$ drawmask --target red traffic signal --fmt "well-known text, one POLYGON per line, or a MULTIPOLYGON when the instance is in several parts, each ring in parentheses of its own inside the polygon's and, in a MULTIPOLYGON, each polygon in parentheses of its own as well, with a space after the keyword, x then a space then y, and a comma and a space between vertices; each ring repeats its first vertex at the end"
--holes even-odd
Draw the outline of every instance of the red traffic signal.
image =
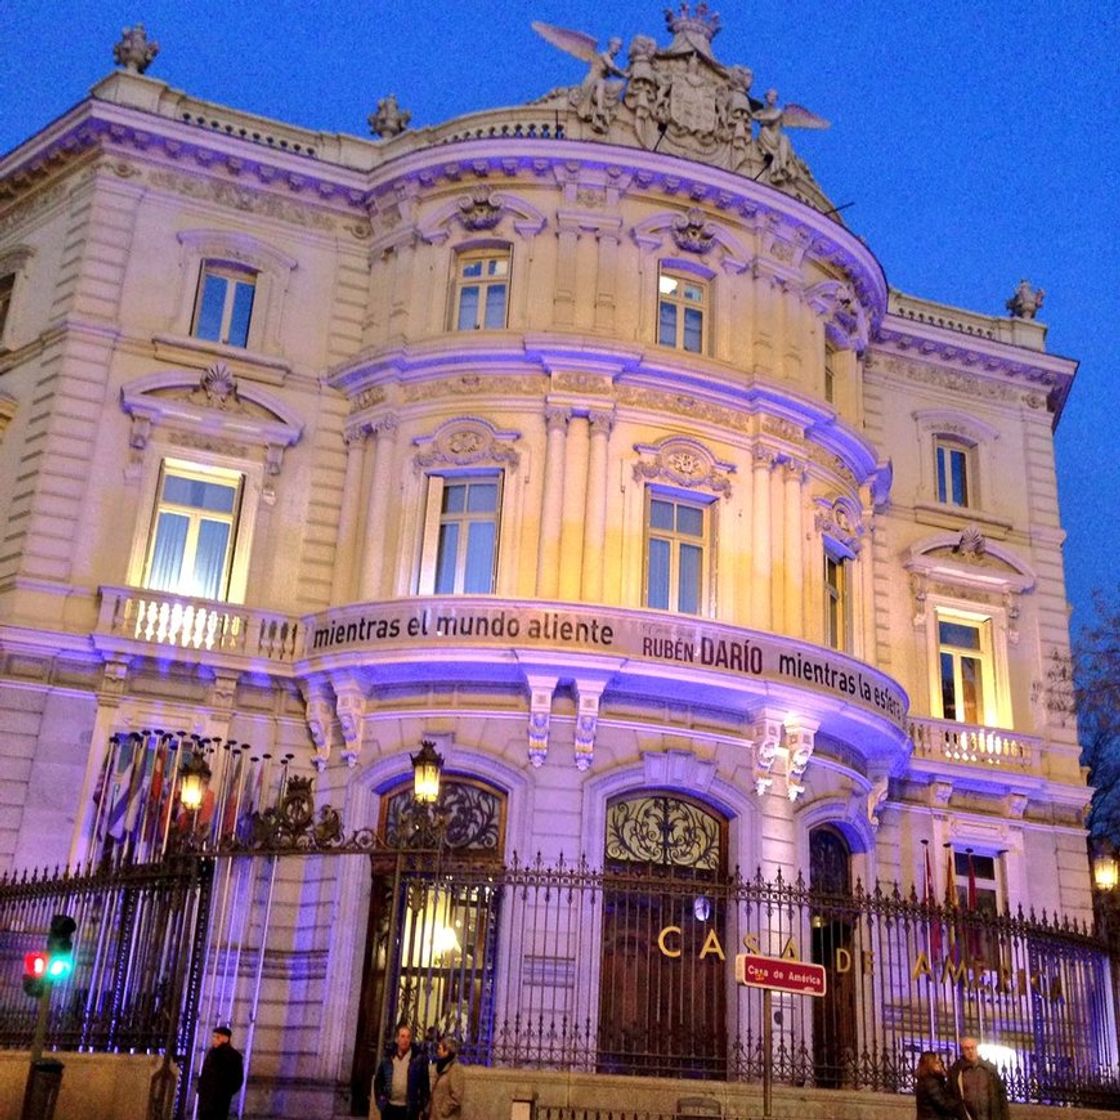
POLYGON ((32 998, 39 998, 45 990, 48 960, 46 952, 34 951, 24 955, 24 968, 23 985, 25 993, 32 998))

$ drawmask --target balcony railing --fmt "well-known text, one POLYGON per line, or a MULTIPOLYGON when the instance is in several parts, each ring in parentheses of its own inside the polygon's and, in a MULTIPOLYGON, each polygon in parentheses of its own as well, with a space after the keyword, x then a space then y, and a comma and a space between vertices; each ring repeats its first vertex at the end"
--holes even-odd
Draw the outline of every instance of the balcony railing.
POLYGON ((299 623, 287 615, 204 599, 194 599, 145 589, 102 587, 98 633, 184 649, 201 650, 288 662, 295 656, 300 632, 299 623))
POLYGON ((1010 730, 929 718, 912 718, 909 722, 909 733, 914 745, 914 753, 916 757, 971 765, 1030 771, 1035 769, 1041 760, 1042 741, 1039 737, 1027 736, 1010 730))

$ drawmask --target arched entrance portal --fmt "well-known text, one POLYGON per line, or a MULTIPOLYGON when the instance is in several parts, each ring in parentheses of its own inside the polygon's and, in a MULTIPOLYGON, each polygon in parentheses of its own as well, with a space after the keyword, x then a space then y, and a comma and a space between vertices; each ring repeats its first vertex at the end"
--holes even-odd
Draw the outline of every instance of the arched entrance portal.
POLYGON ((493 1000, 500 893, 486 868, 501 868, 505 826, 505 794, 482 782, 445 775, 438 804, 447 821, 443 845, 437 850, 409 849, 399 826, 402 810, 413 796, 411 780, 383 796, 378 834, 383 846, 372 856, 373 875, 351 1088, 351 1115, 368 1115, 371 1083, 378 1061, 378 1042, 391 1040, 396 1022, 409 1021, 420 1040, 432 1033, 452 1032, 460 1038, 465 1057, 490 1051, 494 1016, 493 1000))
POLYGON ((838 1087, 851 1080, 848 1072, 858 1051, 856 1032, 855 970, 861 963, 852 959, 854 912, 850 906, 852 893, 851 870, 851 850, 845 838, 836 828, 826 825, 811 830, 809 838, 810 856, 810 885, 814 906, 812 917, 812 961, 828 968, 827 989, 825 998, 813 1000, 813 1053, 815 1082, 820 1087, 838 1087))
POLYGON ((671 793, 644 793, 612 799, 607 809, 597 1068, 603 1072, 722 1078, 726 1070, 726 970, 721 956, 711 950, 712 934, 724 944, 726 913, 726 822, 701 804, 671 793))

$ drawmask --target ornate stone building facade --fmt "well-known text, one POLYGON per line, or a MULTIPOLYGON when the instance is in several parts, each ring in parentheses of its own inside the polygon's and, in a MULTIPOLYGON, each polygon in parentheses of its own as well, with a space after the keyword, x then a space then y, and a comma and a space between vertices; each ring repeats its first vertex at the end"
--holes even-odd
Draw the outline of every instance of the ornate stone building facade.
MULTIPOLYGON (((507 866, 519 855, 586 860, 586 871, 675 867, 699 879, 740 869, 846 890, 880 881, 1004 913, 1033 909, 1084 922, 1092 915, 1083 816, 1088 798, 1064 676, 1068 639, 1052 437, 1076 364, 1047 353, 1034 292, 1006 318, 951 308, 892 291, 872 250, 848 230, 789 143, 785 128, 826 123, 796 107, 751 98, 751 72, 715 60, 712 16, 685 10, 671 19, 669 45, 639 35, 624 54, 551 26, 539 30, 590 65, 584 82, 539 101, 412 132, 394 99, 370 118, 380 140, 313 133, 193 99, 144 74, 145 51, 0 162, 0 725, 0 867, 86 860, 105 842, 111 734, 160 727, 246 744, 315 782, 317 800, 339 807, 346 827, 385 830, 422 738, 446 757, 445 783, 479 823, 474 852, 507 866)), ((377 879, 363 860, 282 871, 252 1071, 259 1096, 298 1090, 309 1114, 330 1115, 340 1086, 362 1094, 378 1039, 377 879)), ((605 1026, 606 963, 580 973, 581 953, 597 960, 617 907, 561 937, 478 892, 462 912, 489 916, 494 992, 459 1023, 479 1046, 480 1019, 508 1024, 514 962, 524 1009, 605 1026)), ((550 1091, 541 1051, 489 1092, 550 1091)), ((672 960, 678 921, 664 919, 640 951, 672 960)), ((584 1079, 644 1069, 605 1061, 602 1041, 584 1079)), ((449 989, 428 1027, 471 1002, 449 989)), ((248 1023, 248 988, 229 1003, 235 1027, 248 1023)))

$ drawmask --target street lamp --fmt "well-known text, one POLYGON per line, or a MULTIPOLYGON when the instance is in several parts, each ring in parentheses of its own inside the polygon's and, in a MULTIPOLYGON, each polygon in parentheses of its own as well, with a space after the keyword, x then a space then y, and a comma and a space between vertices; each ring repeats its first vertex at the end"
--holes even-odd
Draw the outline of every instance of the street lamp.
POLYGON ((211 770, 201 752, 196 747, 184 761, 180 769, 180 787, 179 794, 182 807, 189 811, 196 812, 201 808, 211 776, 211 770))
POLYGON ((1092 866, 1094 885, 1098 892, 1110 892, 1115 890, 1120 880, 1120 870, 1116 854, 1111 845, 1103 844, 1097 847, 1092 860, 1092 866))
POLYGON ((444 759, 436 750, 434 742, 430 740, 422 740, 421 749, 417 754, 410 756, 414 772, 414 800, 421 805, 434 805, 438 802, 444 759))

